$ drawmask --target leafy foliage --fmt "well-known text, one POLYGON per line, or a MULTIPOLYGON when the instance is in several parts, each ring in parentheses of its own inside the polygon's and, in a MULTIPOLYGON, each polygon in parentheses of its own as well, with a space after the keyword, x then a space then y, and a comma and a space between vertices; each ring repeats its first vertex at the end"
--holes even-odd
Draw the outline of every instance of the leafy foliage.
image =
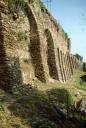
POLYGON ((83 71, 85 71, 86 73, 86 62, 83 62, 83 71))
POLYGON ((73 55, 79 60, 82 61, 83 59, 83 57, 77 53, 78 54, 73 55))

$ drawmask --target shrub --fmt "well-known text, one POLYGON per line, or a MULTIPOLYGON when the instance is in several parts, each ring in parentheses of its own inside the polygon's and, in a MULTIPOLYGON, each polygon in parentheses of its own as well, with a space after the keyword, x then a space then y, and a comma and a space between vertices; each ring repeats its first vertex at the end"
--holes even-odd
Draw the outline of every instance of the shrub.
POLYGON ((78 60, 82 61, 83 59, 83 57, 77 53, 74 55, 78 60))
POLYGON ((86 73, 86 62, 83 62, 83 71, 85 71, 86 73))

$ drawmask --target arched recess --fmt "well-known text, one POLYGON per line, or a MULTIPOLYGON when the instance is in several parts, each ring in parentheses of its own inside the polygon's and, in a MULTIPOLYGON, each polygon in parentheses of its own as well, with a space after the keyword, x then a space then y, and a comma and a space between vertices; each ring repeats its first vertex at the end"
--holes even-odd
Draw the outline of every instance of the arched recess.
POLYGON ((51 33, 47 28, 45 31, 45 33, 47 41, 47 61, 49 69, 49 73, 52 78, 58 80, 59 80, 58 75, 56 64, 55 56, 54 45, 53 39, 51 33))
POLYGON ((26 4, 25 9, 26 15, 27 15, 30 26, 30 43, 29 50, 31 57, 32 62, 34 69, 35 75, 40 81, 45 82, 46 82, 44 71, 44 70, 42 62, 41 52, 40 47, 40 39, 38 30, 37 23, 33 14, 33 13, 28 4, 26 4))

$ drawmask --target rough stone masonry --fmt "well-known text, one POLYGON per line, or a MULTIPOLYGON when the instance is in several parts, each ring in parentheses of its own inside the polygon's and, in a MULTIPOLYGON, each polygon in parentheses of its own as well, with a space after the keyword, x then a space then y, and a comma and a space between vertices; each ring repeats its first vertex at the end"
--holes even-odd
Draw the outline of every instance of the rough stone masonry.
POLYGON ((17 87, 23 85, 21 84, 26 84, 30 83, 31 80, 36 78, 40 81, 44 83, 56 80, 62 82, 66 82, 74 73, 75 69, 79 67, 80 64, 78 60, 71 54, 70 53, 69 39, 66 35, 62 28, 56 21, 44 6, 42 2, 39 0, 22 0, 22 4, 20 0, 16 0, 18 2, 16 3, 11 3, 15 0, 0 0, 0 88, 1 88, 7 91, 8 90, 14 87, 17 87))

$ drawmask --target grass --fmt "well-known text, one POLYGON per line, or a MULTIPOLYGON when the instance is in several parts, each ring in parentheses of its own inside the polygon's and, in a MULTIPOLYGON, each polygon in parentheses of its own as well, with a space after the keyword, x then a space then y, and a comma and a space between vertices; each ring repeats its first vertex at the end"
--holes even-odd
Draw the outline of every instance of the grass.
POLYGON ((63 88, 64 89, 53 89, 49 91, 48 92, 50 102, 54 103, 56 105, 61 109, 65 109, 67 112, 68 114, 71 108, 73 103, 72 102, 72 98, 68 91, 67 90, 63 88))
POLYGON ((23 0, 8 0, 8 6, 10 13, 12 13, 17 12, 17 14, 20 8, 24 8, 25 6, 25 1, 23 0))
POLYGON ((0 111, 4 111, 4 102, 1 98, 0 103, 0 111))
MULTIPOLYGON (((70 127, 73 128, 77 128, 75 127, 81 128, 81 124, 77 123, 79 124, 75 123, 77 122, 75 119, 75 122, 69 121, 65 119, 64 112, 63 110, 66 110, 68 113, 68 115, 71 114, 71 110, 73 103, 74 100, 78 98, 74 95, 79 91, 79 86, 83 86, 83 84, 80 85, 80 75, 81 77, 84 73, 77 71, 74 77, 70 78, 72 79, 65 84, 62 84, 55 81, 55 83, 46 84, 46 85, 36 80, 36 84, 39 86, 37 88, 33 88, 28 90, 27 89, 28 93, 27 95, 16 96, 16 95, 9 94, 1 90, 0 91, 0 99, 1 107, 4 107, 4 109, 1 108, 0 113, 0 120, 1 128, 58 128, 56 127, 61 128, 61 127, 66 128, 70 127), (64 119, 65 121, 65 122, 63 121, 64 119), (71 125, 73 124, 74 126, 71 125), (71 81, 73 82, 70 82, 71 81)), ((74 117, 75 117, 80 120, 86 121, 86 116, 82 116, 76 112, 74 112, 74 117)), ((80 97, 82 98, 86 92, 84 90, 80 97)), ((25 88, 27 87, 25 86, 24 86, 25 88)), ((34 83, 35 85, 35 80, 34 83)))
POLYGON ((84 91, 86 91, 86 82, 84 82, 81 80, 80 79, 80 83, 78 87, 78 88, 84 91))

